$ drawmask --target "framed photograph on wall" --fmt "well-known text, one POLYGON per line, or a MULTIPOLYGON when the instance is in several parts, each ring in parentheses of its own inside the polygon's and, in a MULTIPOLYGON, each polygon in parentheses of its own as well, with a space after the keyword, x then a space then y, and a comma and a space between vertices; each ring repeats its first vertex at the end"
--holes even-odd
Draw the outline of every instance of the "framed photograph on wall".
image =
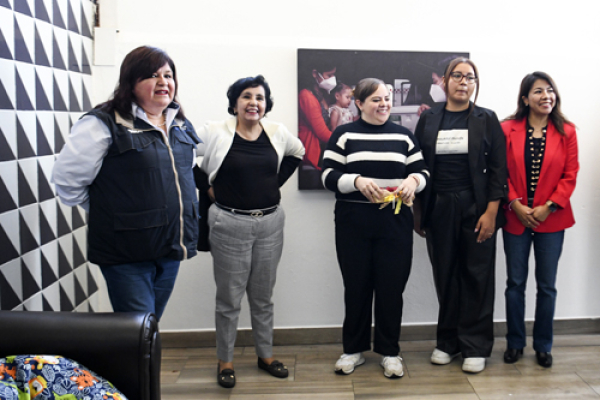
POLYGON ((414 132, 420 113, 437 102, 445 101, 442 78, 445 68, 451 60, 457 57, 469 57, 469 53, 459 52, 420 52, 298 49, 298 135, 307 150, 298 172, 300 190, 318 190, 323 188, 320 178, 323 153, 333 130, 338 126, 359 118, 351 91, 359 80, 369 77, 379 78, 386 83, 392 96, 391 120, 406 127, 414 132))

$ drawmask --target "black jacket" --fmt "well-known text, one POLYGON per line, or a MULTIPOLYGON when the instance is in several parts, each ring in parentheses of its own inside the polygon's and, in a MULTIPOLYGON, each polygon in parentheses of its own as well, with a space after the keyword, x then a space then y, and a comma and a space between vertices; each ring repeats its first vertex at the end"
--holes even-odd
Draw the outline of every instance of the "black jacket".
MULTIPOLYGON (((468 150, 469 168, 477 209, 478 215, 482 215, 486 210, 488 202, 497 200, 506 201, 508 189, 507 184, 506 151, 505 137, 496 114, 491 110, 476 105, 468 118, 468 150)), ((444 113, 445 103, 440 103, 422 114, 419 120, 415 131, 415 135, 420 144, 422 153, 432 177, 434 176, 435 166, 435 155, 437 138, 444 113)), ((426 228, 431 224, 430 217, 434 202, 432 189, 433 185, 428 185, 418 196, 421 203, 421 227, 426 228)), ((504 224, 504 213, 499 209, 495 228, 498 228, 504 224)))

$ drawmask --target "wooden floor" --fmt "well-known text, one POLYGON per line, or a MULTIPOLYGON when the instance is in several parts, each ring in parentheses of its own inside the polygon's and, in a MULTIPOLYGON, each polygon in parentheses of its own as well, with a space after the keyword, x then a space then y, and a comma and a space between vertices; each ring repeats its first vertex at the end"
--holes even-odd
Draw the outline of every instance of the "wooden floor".
POLYGON ((405 374, 403 378, 394 380, 385 378, 379 365, 380 356, 371 352, 365 353, 366 363, 347 376, 336 375, 333 371, 334 364, 342 351, 341 345, 293 346, 274 347, 275 357, 288 366, 290 374, 288 379, 278 379, 257 368, 253 347, 237 347, 234 360, 237 382, 234 389, 222 389, 216 382, 216 348, 163 348, 162 377, 162 400, 205 399, 258 400, 287 399, 462 399, 600 399, 600 335, 556 335, 553 350, 554 366, 548 370, 538 366, 529 341, 523 358, 514 364, 505 364, 501 358, 506 345, 503 338, 497 338, 492 355, 487 362, 487 368, 480 374, 464 374, 461 369, 462 359, 458 358, 446 366, 432 365, 429 360, 435 341, 401 341, 405 374))

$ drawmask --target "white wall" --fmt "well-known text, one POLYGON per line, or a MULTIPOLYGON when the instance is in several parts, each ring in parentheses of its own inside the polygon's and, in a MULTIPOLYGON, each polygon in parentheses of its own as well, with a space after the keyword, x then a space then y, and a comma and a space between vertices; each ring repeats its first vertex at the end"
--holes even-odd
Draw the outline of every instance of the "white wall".
MULTIPOLYGON (((524 74, 539 70, 547 71, 556 81, 563 99, 563 111, 579 128, 581 170, 573 201, 577 225, 568 230, 558 276, 557 318, 600 317, 599 266, 600 248, 597 244, 600 231, 598 204, 600 187, 594 179, 600 145, 600 131, 597 70, 600 62, 596 44, 600 38, 600 29, 589 1, 575 0, 568 2, 555 0, 486 2, 469 0, 454 2, 435 0, 423 1, 381 0, 377 2, 355 1, 225 1, 156 0, 132 1, 100 0, 101 27, 118 29, 115 43, 97 44, 114 46, 117 67, 94 67, 96 103, 108 98, 117 79, 119 62, 133 48, 145 44, 164 48, 174 60, 178 69, 180 99, 190 120, 196 125, 227 117, 226 88, 240 77, 263 74, 271 84, 276 104, 269 118, 285 123, 292 131, 297 127, 296 49, 304 48, 415 51, 467 51, 479 67, 481 87, 478 104, 493 109, 501 119, 514 111, 519 84, 524 74)), ((275 290, 276 327, 309 327, 340 326, 343 318, 343 288, 334 250, 333 195, 327 192, 301 192, 297 190, 297 179, 294 175, 283 189, 283 205, 287 214, 286 241, 275 290)), ((202 254, 183 264, 174 292, 161 323, 163 330, 214 330, 214 285, 210 254, 202 254)), ((434 323, 437 319, 437 303, 424 241, 416 236, 413 269, 405 295, 404 324, 434 323)), ((497 266, 496 321, 505 319, 503 295, 505 276, 502 243, 499 239, 497 266)), ((534 281, 530 280, 527 298, 527 317, 532 318, 535 301, 534 281)), ((247 306, 245 302, 239 328, 250 327, 247 306)))

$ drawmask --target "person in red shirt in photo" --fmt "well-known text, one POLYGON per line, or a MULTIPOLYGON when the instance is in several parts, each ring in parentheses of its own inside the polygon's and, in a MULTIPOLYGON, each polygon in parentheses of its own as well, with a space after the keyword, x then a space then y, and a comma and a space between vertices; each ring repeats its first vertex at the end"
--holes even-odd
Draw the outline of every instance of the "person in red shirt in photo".
POLYGON ((300 76, 300 89, 298 99, 299 114, 298 123, 298 136, 307 151, 300 167, 299 176, 300 181, 299 189, 323 189, 320 178, 321 174, 321 164, 323 152, 332 133, 329 127, 329 105, 326 99, 337 84, 336 77, 336 66, 330 61, 317 62, 309 71, 300 76))

